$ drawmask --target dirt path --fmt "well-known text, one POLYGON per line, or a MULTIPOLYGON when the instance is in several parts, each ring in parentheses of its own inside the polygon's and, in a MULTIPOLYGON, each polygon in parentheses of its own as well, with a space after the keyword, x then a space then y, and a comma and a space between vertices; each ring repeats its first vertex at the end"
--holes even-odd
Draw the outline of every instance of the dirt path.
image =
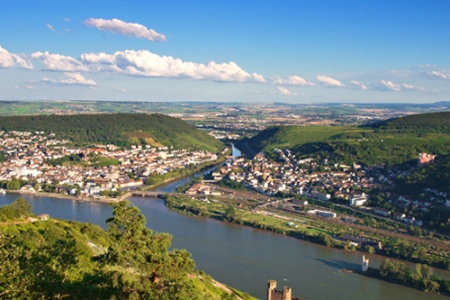
MULTIPOLYGON (((225 285, 213 279, 212 278, 212 283, 217 287, 223 290, 228 294, 234 294, 234 292, 229 288, 225 285)), ((242 298, 237 295, 235 295, 236 299, 240 300, 244 300, 242 298)))

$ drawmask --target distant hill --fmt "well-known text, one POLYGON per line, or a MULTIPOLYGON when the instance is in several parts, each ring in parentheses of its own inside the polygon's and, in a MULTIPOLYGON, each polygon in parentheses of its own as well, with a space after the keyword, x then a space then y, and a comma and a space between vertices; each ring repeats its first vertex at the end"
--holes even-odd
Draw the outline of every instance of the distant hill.
POLYGON ((391 131, 401 133, 410 133, 414 134, 427 133, 450 133, 450 112, 440 112, 436 113, 417 114, 384 121, 373 125, 372 127, 380 130, 387 131, 391 131))
POLYGON ((223 148, 223 143, 179 119, 160 114, 121 114, 91 114, 69 115, 45 115, 23 116, 10 116, 0 117, 0 130, 9 131, 43 131, 47 133, 55 133, 57 137, 69 140, 76 145, 86 145, 99 143, 104 144, 114 144, 120 146, 127 146, 133 144, 149 144, 155 146, 172 146, 176 148, 201 149, 216 152, 223 148))
POLYGON ((414 115, 386 121, 366 127, 346 126, 279 126, 266 129, 250 139, 243 140, 241 148, 245 150, 245 145, 249 146, 256 152, 263 151, 272 156, 274 148, 287 148, 293 150, 297 157, 312 157, 318 159, 327 159, 331 162, 360 163, 369 165, 390 164, 402 164, 406 162, 412 162, 416 160, 420 152, 425 152, 442 155, 450 154, 450 112, 414 115))

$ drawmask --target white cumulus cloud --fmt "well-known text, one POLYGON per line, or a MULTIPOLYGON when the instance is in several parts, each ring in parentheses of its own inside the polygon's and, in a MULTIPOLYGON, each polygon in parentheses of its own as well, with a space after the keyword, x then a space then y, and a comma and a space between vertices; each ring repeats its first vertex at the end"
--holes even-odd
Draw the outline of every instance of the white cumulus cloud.
POLYGON ((261 83, 264 83, 268 81, 260 74, 254 73, 253 73, 251 75, 253 81, 261 83))
POLYGON ((47 51, 45 52, 36 52, 31 54, 31 58, 35 59, 41 62, 44 70, 57 71, 71 72, 76 71, 88 71, 88 67, 84 66, 82 62, 76 59, 71 57, 58 54, 52 54, 47 51))
POLYGON ((42 82, 50 84, 59 85, 77 85, 94 86, 98 84, 94 81, 94 80, 86 78, 79 73, 63 73, 67 76, 65 78, 53 79, 45 77, 42 80, 42 82))
POLYGON ((402 88, 400 84, 393 83, 392 81, 382 80, 381 79, 379 83, 375 88, 379 90, 390 91, 395 91, 397 92, 402 90, 402 88))
POLYGON ((277 84, 289 85, 308 86, 314 86, 315 84, 299 76, 295 75, 290 75, 292 76, 284 77, 276 76, 272 78, 272 83, 277 84))
POLYGON ((14 54, 9 52, 5 49, 0 46, 0 68, 10 68, 17 67, 27 69, 33 69, 33 65, 31 63, 28 59, 26 55, 18 54, 14 54))
POLYGON ((84 22, 86 25, 94 27, 100 30, 107 31, 117 34, 150 40, 151 41, 165 41, 166 39, 165 35, 158 33, 152 29, 148 28, 143 25, 136 23, 129 23, 115 18, 110 20, 90 18, 84 22))
MULTIPOLYGON (((79 59, 68 56, 46 52, 35 52, 29 55, 30 59, 38 62, 42 65, 42 69, 46 71, 69 72, 109 72, 129 75, 134 76, 155 77, 170 78, 183 78, 201 80, 209 80, 223 82, 247 82, 264 83, 268 81, 260 74, 246 72, 234 62, 227 62, 219 63, 212 61, 205 64, 186 61, 170 56, 161 56, 153 53, 147 50, 127 50, 123 51, 118 51, 112 54, 104 53, 83 53, 79 59)), ((29 68, 33 68, 32 64, 24 59, 19 55, 10 53, 0 47, 0 68, 12 67, 16 65, 29 68)))
POLYGON ((380 80, 378 84, 377 84, 371 89, 381 91, 406 92, 425 92, 434 93, 438 92, 436 90, 428 91, 425 88, 416 86, 406 83, 395 83, 391 81, 387 80, 380 80))
POLYGON ((326 76, 322 75, 318 75, 316 78, 317 81, 321 84, 327 87, 343 87, 344 85, 339 81, 333 78, 326 76))
POLYGON ((219 63, 212 61, 206 64, 184 61, 180 59, 169 56, 161 56, 146 50, 134 51, 136 50, 126 50, 124 51, 118 51, 113 54, 99 53, 87 53, 81 55, 81 62, 92 71, 107 71, 137 76, 177 78, 185 78, 201 80, 209 80, 229 82, 266 82, 263 76, 255 73, 249 74, 238 66, 235 62, 219 63))
POLYGON ((442 71, 429 71, 425 73, 426 76, 431 78, 438 79, 450 80, 450 72, 442 71))
POLYGON ((281 94, 291 96, 296 96, 297 94, 290 91, 286 88, 281 86, 278 86, 277 89, 281 94))
POLYGON ((147 50, 126 50, 124 51, 118 51, 112 54, 104 53, 83 53, 79 59, 68 56, 46 52, 36 52, 31 54, 31 58, 40 62, 42 65, 43 70, 51 71, 70 72, 107 72, 123 74, 134 76, 170 78, 183 78, 201 80, 209 80, 223 82, 250 82, 263 83, 268 81, 261 75, 256 73, 249 73, 245 71, 234 62, 229 62, 217 63, 213 61, 205 64, 186 61, 170 56, 161 56, 153 53, 147 50))
POLYGON ((355 80, 351 80, 350 82, 350 86, 352 89, 361 90, 367 90, 367 86, 355 80))

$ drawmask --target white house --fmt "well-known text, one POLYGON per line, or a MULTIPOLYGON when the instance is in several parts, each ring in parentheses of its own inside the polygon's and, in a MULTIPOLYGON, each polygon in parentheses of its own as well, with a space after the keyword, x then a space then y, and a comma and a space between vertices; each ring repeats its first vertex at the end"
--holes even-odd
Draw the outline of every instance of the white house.
POLYGON ((365 205, 363 204, 367 201, 367 197, 364 192, 360 195, 355 195, 350 199, 349 204, 351 206, 360 206, 365 205))

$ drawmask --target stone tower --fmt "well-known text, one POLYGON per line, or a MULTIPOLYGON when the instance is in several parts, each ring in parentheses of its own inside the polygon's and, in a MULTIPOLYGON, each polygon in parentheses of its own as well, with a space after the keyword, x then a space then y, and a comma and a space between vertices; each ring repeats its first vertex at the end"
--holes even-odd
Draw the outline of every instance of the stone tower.
POLYGON ((274 280, 270 280, 268 281, 267 294, 267 300, 293 300, 292 295, 292 289, 289 287, 285 286, 282 291, 276 290, 277 282, 274 280))
POLYGON ((272 295, 275 291, 276 293, 276 288, 277 282, 274 280, 270 280, 268 281, 267 296, 267 300, 274 300, 277 298, 273 298, 272 295))
POLYGON ((362 272, 366 272, 368 270, 369 266, 369 258, 365 258, 367 257, 364 255, 362 257, 362 272))
POLYGON ((284 288, 283 286, 282 299, 283 300, 292 300, 292 289, 289 287, 285 286, 284 288))

